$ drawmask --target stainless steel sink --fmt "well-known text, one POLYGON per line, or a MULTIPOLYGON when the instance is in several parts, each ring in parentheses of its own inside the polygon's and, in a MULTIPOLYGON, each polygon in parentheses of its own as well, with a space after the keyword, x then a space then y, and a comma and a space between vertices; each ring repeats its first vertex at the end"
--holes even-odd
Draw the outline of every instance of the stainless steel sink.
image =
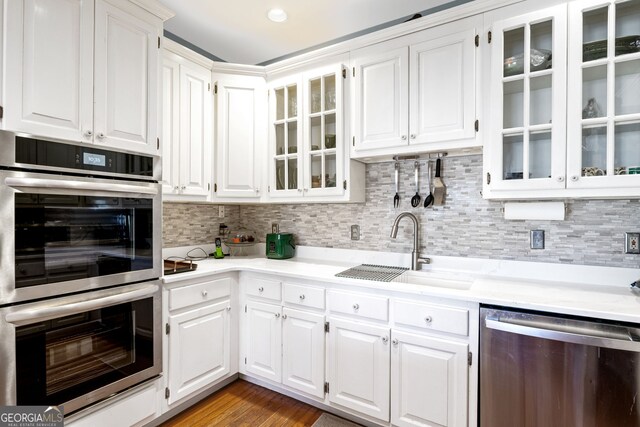
POLYGON ((403 283, 440 288, 463 290, 469 290, 474 282, 465 275, 455 273, 424 271, 406 271, 394 279, 393 282, 403 283))

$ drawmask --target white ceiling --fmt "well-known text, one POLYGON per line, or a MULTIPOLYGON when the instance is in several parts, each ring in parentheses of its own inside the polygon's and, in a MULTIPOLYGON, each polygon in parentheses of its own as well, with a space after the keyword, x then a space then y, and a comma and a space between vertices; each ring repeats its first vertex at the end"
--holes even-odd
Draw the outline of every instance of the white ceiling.
POLYGON ((228 62, 248 64, 259 64, 353 34, 391 21, 404 20, 413 15, 450 2, 452 0, 238 0, 226 1, 204 0, 160 0, 176 12, 176 16, 165 23, 165 29, 192 44, 228 62), (289 19, 283 23, 274 23, 267 19, 267 10, 277 6, 287 12, 289 19))

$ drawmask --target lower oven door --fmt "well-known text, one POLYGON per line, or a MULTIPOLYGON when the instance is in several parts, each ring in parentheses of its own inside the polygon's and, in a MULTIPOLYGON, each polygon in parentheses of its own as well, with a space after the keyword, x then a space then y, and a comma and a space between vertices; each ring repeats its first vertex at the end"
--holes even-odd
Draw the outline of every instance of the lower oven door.
POLYGON ((0 405, 63 405, 67 414, 84 407, 160 374, 162 365, 161 346, 161 288, 156 281, 123 286, 0 309, 0 334, 2 338, 0 353, 0 405))

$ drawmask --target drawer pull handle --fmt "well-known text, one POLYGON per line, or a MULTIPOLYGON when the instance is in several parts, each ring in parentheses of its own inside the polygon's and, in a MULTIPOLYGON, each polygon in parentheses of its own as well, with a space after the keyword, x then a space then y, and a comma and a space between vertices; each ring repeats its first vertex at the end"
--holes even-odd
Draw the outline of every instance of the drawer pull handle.
POLYGON ((305 295, 303 294, 302 293, 299 297, 300 300, 304 300, 305 299, 305 295))
POLYGON ((386 344, 388 342, 389 338, 386 336, 384 336, 380 339, 382 339, 382 342, 386 344))
POLYGON ((359 309, 359 303, 358 305, 357 303, 353 305, 353 310, 356 311, 359 309))
POLYGON ((278 318, 280 317, 280 313, 275 313, 275 317, 278 318))
POLYGON ((400 343, 399 342, 398 339, 393 339, 392 342, 393 345, 396 346, 400 343))
POLYGON ((283 319, 287 319, 287 315, 285 314, 283 314, 282 317, 283 319))
POLYGON ((426 318, 424 319, 427 324, 431 323, 433 319, 432 318, 431 316, 426 316, 428 317, 424 317, 426 318))
POLYGON ((258 291, 262 293, 264 290, 264 286, 263 288, 262 286, 258 288, 258 291))
POLYGON ((207 297, 208 293, 206 290, 203 290, 202 293, 202 297, 205 298, 207 297))

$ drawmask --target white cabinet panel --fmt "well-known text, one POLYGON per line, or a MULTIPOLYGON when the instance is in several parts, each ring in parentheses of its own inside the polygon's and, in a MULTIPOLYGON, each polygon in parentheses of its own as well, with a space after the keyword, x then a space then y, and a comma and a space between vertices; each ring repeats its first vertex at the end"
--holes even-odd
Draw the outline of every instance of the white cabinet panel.
POLYGON ((94 122, 95 142, 109 147, 152 154, 157 153, 157 115, 159 56, 159 38, 161 31, 161 24, 143 19, 146 14, 134 4, 118 4, 119 8, 104 0, 97 0, 95 14, 95 45, 94 122))
POLYGON ((92 130, 93 113, 93 21, 94 5, 92 0, 66 0, 53 2, 46 0, 26 0, 7 3, 7 28, 10 35, 7 39, 7 66, 6 77, 8 82, 7 89, 6 128, 34 134, 78 141, 83 140, 83 132, 92 130))
POLYGON ((325 343, 324 316, 285 308, 283 309, 282 338, 283 345, 282 354, 283 384, 303 392, 320 398, 324 398, 325 362, 325 343))
POLYGON ((217 190, 216 195, 220 197, 233 197, 254 198, 259 197, 260 172, 259 161, 259 150, 265 144, 266 130, 263 126, 267 113, 265 102, 265 90, 264 79, 255 77, 238 80, 221 80, 216 83, 217 91, 216 130, 217 138, 217 190))
POLYGON ((169 194, 178 192, 180 179, 179 173, 180 167, 179 163, 180 149, 180 105, 179 101, 180 87, 180 74, 179 63, 166 56, 163 58, 162 77, 163 98, 162 103, 162 177, 163 194, 169 194))
MULTIPOLYGON (((465 31, 410 46, 410 88, 410 144, 428 143, 451 140, 457 140, 475 137, 475 49, 474 41, 476 29, 472 28, 465 31)), ((430 38, 428 30, 425 38, 430 38)))
POLYGON ((406 145, 407 141, 408 101, 408 47, 393 49, 380 48, 384 53, 357 55, 354 63, 356 78, 354 95, 354 120, 356 144, 355 151, 406 145))
POLYGON ((329 400, 334 403, 357 411, 384 421, 389 421, 389 375, 390 369, 389 328, 339 320, 331 317, 330 324, 328 359, 328 378, 330 385, 329 400))
POLYGON ((394 425, 403 427, 430 426, 462 427, 467 426, 468 401, 467 397, 468 381, 468 367, 467 362, 468 344, 399 332, 394 330, 391 355, 391 420, 394 425))
POLYGON ((246 304, 247 311, 246 334, 247 345, 246 352, 247 359, 246 366, 247 371, 267 379, 277 382, 281 382, 281 346, 282 342, 281 323, 281 307, 276 305, 259 303, 251 301, 246 304))
POLYGON ((180 67, 180 132, 181 148, 179 156, 180 162, 180 191, 183 196, 201 196, 206 198, 209 192, 211 169, 211 126, 212 122, 211 113, 210 91, 211 75, 210 71, 194 64, 182 63, 180 67))
POLYGON ((171 392, 168 403, 171 404, 187 396, 201 388, 224 376, 230 372, 230 322, 229 313, 230 301, 226 300, 221 302, 176 315, 169 315, 169 322, 171 329, 169 336, 169 388, 171 392))

